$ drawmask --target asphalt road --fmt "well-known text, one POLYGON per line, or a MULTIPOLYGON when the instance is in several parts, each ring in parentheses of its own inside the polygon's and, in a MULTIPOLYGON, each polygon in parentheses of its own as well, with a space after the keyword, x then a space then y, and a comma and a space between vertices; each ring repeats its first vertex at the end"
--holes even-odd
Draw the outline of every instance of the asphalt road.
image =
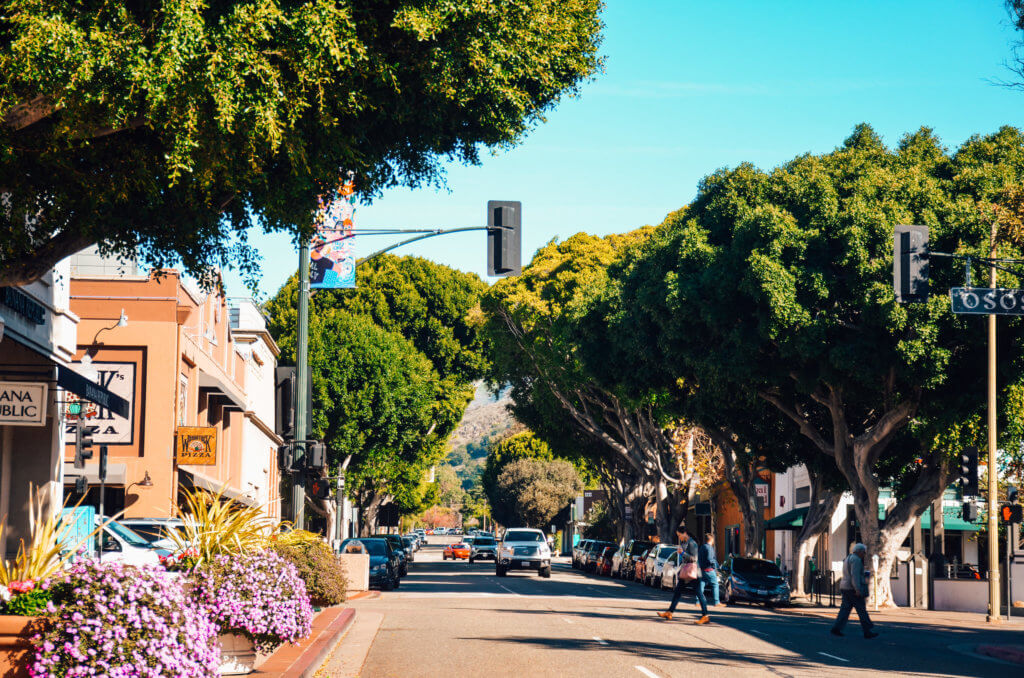
POLYGON ((580 574, 565 563, 555 564, 551 580, 526 572, 496 578, 492 562, 441 561, 441 548, 450 539, 435 537, 421 550, 398 591, 384 593, 378 598, 353 601, 353 606, 380 624, 359 675, 365 677, 495 676, 521 678, 548 676, 628 677, 700 676, 842 676, 865 675, 959 676, 1023 676, 1022 667, 980 658, 966 649, 980 642, 1021 643, 1020 632, 960 629, 939 633, 928 627, 911 624, 879 625, 880 638, 864 640, 854 618, 843 639, 828 635, 829 621, 753 607, 719 607, 713 610, 711 625, 695 626, 698 613, 692 597, 685 598, 671 623, 655 616, 656 611, 666 609, 670 595, 640 585, 580 574))

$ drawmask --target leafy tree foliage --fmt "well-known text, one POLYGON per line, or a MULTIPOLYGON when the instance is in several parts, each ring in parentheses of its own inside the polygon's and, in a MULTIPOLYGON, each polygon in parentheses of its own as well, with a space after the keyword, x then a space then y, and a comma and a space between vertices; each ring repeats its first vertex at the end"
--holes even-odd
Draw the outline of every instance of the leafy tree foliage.
POLYGON ((514 515, 514 508, 499 503, 506 495, 501 495, 498 488, 498 478, 506 466, 517 460, 526 459, 552 460, 552 453, 548 444, 529 431, 525 431, 506 438, 494 445, 487 458, 480 479, 480 484, 495 511, 495 519, 508 525, 500 516, 514 515))
POLYGON ((476 164, 482 147, 508 147, 518 142, 564 94, 571 94, 601 66, 597 53, 600 37, 599 0, 454 0, 442 4, 405 0, 315 0, 300 3, 269 0, 130 2, 19 0, 6 3, 0 23, 0 187, 6 208, 0 212, 0 285, 36 280, 58 260, 93 242, 159 267, 181 260, 190 271, 201 275, 210 265, 228 262, 253 275, 258 262, 245 237, 254 219, 270 230, 309 232, 317 197, 330 193, 344 170, 357 173, 360 190, 372 196, 385 186, 439 181, 444 158, 476 164))
POLYGON ((520 525, 544 529, 558 512, 566 507, 569 503, 583 488, 583 484, 575 468, 568 462, 560 460, 546 460, 531 458, 520 458, 506 465, 497 478, 496 496, 492 502, 492 509, 495 520, 506 526, 520 525))
MULTIPOLYGON (((1024 136, 1010 127, 984 137, 974 137, 950 155, 927 128, 903 138, 896 149, 887 149, 869 127, 862 126, 835 152, 802 156, 768 173, 747 164, 706 177, 695 202, 670 218, 626 268, 624 326, 651 347, 649 366, 665 360, 673 380, 728 405, 734 393, 755 396, 789 420, 818 457, 829 461, 853 491, 860 530, 872 553, 880 555, 882 572, 887 571, 915 518, 947 487, 949 455, 984 438, 984 336, 976 320, 952 315, 947 295, 938 293, 924 305, 897 306, 891 284, 893 229, 899 223, 929 224, 935 250, 987 257, 994 223, 998 256, 1020 256, 1019 246, 1000 232, 1001 204, 1024 177, 1024 136), (879 490, 886 483, 903 489, 882 525, 878 516, 879 490)), ((1005 445, 1016 447, 1021 413, 1022 372, 1020 319, 1001 320, 1000 371, 1005 445)), ((962 268, 932 261, 933 290, 942 291, 961 282, 962 268)), ((728 422, 745 421, 736 410, 728 422)), ((883 596, 888 596, 888 580, 882 577, 883 596)))

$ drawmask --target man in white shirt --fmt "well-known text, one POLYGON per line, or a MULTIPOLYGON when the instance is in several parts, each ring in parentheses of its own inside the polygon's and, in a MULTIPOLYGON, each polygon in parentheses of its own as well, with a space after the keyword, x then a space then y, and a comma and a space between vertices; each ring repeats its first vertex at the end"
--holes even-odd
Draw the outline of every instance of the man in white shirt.
POLYGON ((844 561, 842 578, 840 584, 842 603, 835 623, 831 630, 832 635, 841 636, 852 609, 856 609, 865 638, 870 639, 879 635, 872 630, 873 624, 868 615, 866 604, 868 594, 867 573, 864 568, 864 560, 866 556, 866 546, 860 542, 851 546, 851 553, 844 561))

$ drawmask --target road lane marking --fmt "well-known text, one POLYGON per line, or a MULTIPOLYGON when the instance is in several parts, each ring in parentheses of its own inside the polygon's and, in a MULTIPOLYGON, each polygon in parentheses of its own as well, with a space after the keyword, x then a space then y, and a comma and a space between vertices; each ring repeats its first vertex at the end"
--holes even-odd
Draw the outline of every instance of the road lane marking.
POLYGON ((749 631, 756 634, 764 636, 767 636, 768 634, 763 632, 752 629, 749 630, 749 631))
POLYGON ((639 671, 646 676, 650 678, 660 678, 658 675, 646 668, 640 665, 636 665, 635 668, 639 671))
POLYGON ((502 584, 498 583, 497 585, 498 587, 503 589, 516 596, 517 596, 521 595, 519 594, 513 590, 507 587, 502 584))
POLYGON ((849 660, 833 655, 823 652, 818 651, 820 652, 817 653, 840 661, 848 663, 850 661, 849 660))
POLYGON ((608 641, 606 641, 600 638, 601 637, 594 636, 593 639, 594 640, 598 643, 602 645, 608 645, 608 641))

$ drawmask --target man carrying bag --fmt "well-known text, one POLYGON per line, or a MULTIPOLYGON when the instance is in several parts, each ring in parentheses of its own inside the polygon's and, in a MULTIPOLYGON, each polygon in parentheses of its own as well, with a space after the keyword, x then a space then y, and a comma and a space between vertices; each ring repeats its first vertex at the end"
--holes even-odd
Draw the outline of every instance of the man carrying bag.
MULTIPOLYGON (((696 543, 683 528, 675 532, 680 541, 677 550, 677 558, 681 564, 679 568, 673 593, 673 597, 668 611, 656 613, 662 618, 671 620, 680 599, 684 587, 691 582, 700 578, 700 569, 698 565, 698 547, 696 543)), ((708 622, 706 600, 701 586, 697 586, 697 597, 702 609, 702 616, 697 623, 703 624, 708 622)))

